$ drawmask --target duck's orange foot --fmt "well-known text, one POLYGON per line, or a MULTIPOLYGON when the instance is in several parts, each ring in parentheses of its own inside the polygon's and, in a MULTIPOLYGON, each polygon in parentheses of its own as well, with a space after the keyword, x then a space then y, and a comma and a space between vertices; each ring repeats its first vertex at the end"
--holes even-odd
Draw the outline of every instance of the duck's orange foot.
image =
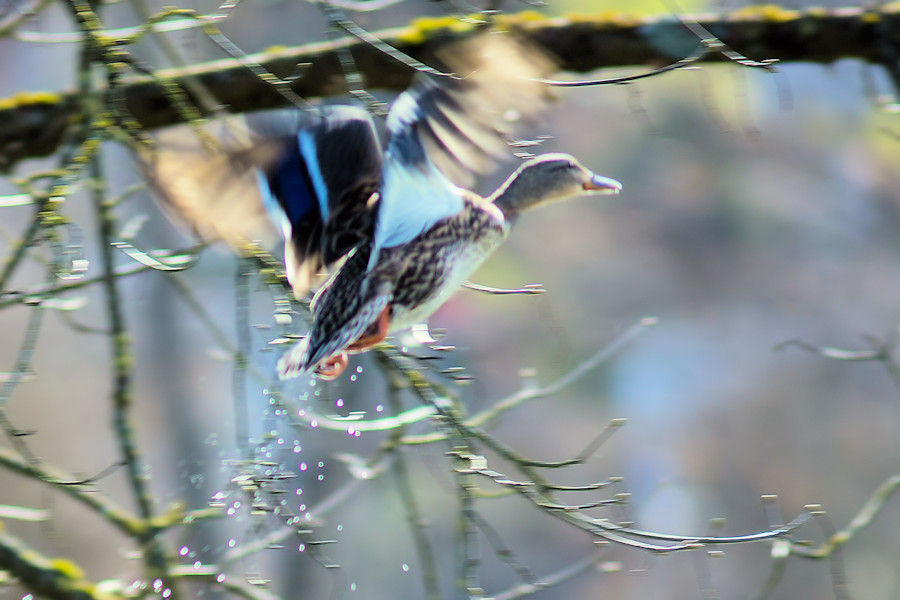
POLYGON ((391 314, 391 307, 389 306, 382 311, 377 319, 363 335, 347 347, 347 351, 354 353, 361 353, 373 347, 385 339, 389 330, 391 314))
POLYGON ((349 362, 348 355, 345 351, 320 363, 316 369, 316 373, 321 379, 332 380, 340 376, 347 367, 349 362))
POLYGON ((321 379, 332 380, 340 376, 346 368, 349 362, 348 356, 349 352, 354 354, 363 352, 373 347, 385 339, 390 325, 391 310, 388 306, 382 312, 370 328, 344 351, 321 362, 316 369, 316 373, 321 379))

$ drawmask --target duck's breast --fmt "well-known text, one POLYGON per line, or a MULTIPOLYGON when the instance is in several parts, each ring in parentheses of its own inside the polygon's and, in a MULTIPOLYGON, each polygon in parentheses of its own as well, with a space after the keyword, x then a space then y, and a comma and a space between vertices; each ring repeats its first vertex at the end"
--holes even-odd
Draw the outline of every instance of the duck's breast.
POLYGON ((404 250, 403 265, 398 274, 393 303, 391 331, 396 331, 427 320, 472 274, 500 244, 506 236, 507 230, 501 216, 499 220, 495 214, 476 205, 468 205, 464 211, 448 219, 443 220, 411 242, 404 250))

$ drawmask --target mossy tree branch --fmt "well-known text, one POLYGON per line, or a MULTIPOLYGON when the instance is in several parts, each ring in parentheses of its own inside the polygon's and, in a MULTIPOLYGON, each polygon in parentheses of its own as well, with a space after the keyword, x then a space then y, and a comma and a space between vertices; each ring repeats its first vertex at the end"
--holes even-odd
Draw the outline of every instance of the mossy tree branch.
MULTIPOLYGON (((153 76, 134 77, 115 90, 135 120, 145 128, 156 128, 184 121, 184 111, 172 103, 170 84, 176 84, 201 112, 204 105, 191 95, 192 83, 196 82, 229 111, 237 113, 286 106, 289 96, 246 66, 254 63, 282 80, 290 80, 291 89, 302 98, 329 97, 347 91, 337 51, 349 48, 367 89, 400 90, 408 86, 414 73, 409 67, 389 57, 371 45, 352 37, 332 42, 312 43, 289 48, 274 49, 241 59, 225 59, 185 67, 156 71, 153 76)), ((773 6, 747 7, 727 13, 687 16, 682 20, 698 23, 731 48, 755 60, 776 59, 782 62, 828 63, 849 57, 884 66, 900 88, 900 3, 895 2, 873 9, 860 8, 788 10, 773 6)), ((497 16, 492 27, 518 30, 558 57, 560 70, 582 73, 602 68, 668 64, 691 54, 698 47, 698 39, 679 20, 669 16, 641 18, 618 13, 553 19, 530 13, 497 16)), ((0 170, 6 170, 23 158, 45 155, 55 150, 69 128, 81 120, 77 92, 24 94, 0 100, 0 170)), ((418 20, 406 27, 377 32, 375 36, 425 64, 435 64, 438 51, 452 41, 478 33, 477 24, 444 18, 418 20)), ((703 61, 729 60, 719 53, 707 53, 703 61)))
POLYGON ((98 590, 94 584, 86 580, 80 568, 68 560, 47 558, 27 546, 22 541, 0 528, 0 568, 6 570, 30 589, 44 597, 56 600, 90 600, 115 597, 98 590))

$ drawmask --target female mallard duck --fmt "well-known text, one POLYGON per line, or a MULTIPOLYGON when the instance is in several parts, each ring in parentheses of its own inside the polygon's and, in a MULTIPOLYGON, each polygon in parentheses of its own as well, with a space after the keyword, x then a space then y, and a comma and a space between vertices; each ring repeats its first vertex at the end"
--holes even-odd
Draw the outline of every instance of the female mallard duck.
POLYGON ((389 144, 383 157, 368 113, 342 106, 299 134, 292 154, 266 175, 272 198, 284 209, 285 236, 295 242, 286 249, 286 263, 293 282, 305 282, 311 270, 305 262, 322 243, 308 246, 310 224, 302 224, 303 236, 296 237, 297 212, 316 222, 315 207, 320 207, 324 238, 340 242, 325 245, 324 255, 312 265, 327 264, 349 252, 341 266, 317 294, 311 306, 314 320, 310 334, 284 355, 277 364, 280 378, 294 377, 314 368, 322 378, 335 378, 347 367, 348 353, 365 351, 393 332, 427 320, 503 241, 521 212, 532 207, 587 193, 617 193, 622 187, 617 181, 593 174, 569 154, 545 154, 523 163, 491 197, 483 198, 454 184, 467 170, 485 166, 486 158, 506 148, 496 124, 501 110, 529 114, 541 106, 542 89, 535 76, 545 63, 519 46, 502 59, 483 57, 474 73, 465 79, 424 80, 399 96, 388 114, 389 144), (349 212, 361 226, 345 239, 328 232, 339 231, 349 212), (298 170, 306 175, 306 187, 295 184, 298 170))
POLYGON ((565 154, 544 154, 525 163, 488 199, 458 188, 451 188, 462 207, 458 211, 434 220, 427 229, 407 240, 403 237, 378 245, 383 220, 379 219, 374 244, 359 245, 317 295, 312 306, 314 324, 309 335, 281 358, 277 365, 281 378, 296 376, 314 367, 322 378, 335 378, 347 367, 349 352, 361 352, 375 345, 391 333, 424 321, 454 292, 506 237, 519 214, 529 208, 587 193, 617 193, 622 187, 617 181, 596 175, 565 154))
POLYGON ((617 193, 621 184, 592 173, 567 154, 546 154, 527 161, 493 194, 485 199, 463 188, 476 172, 484 172, 509 151, 502 126, 533 115, 546 104, 546 87, 538 81, 551 66, 540 53, 506 35, 488 34, 454 49, 447 66, 468 76, 426 76, 394 101, 386 121, 390 140, 383 154, 372 118, 365 110, 349 106, 332 106, 285 131, 284 124, 262 136, 223 142, 227 152, 200 161, 203 168, 184 169, 187 158, 169 153, 148 168, 164 198, 199 229, 234 242, 245 239, 257 215, 245 206, 224 218, 224 206, 237 197, 256 197, 274 213, 285 238, 285 270, 298 299, 307 292, 314 277, 323 269, 337 269, 310 304, 314 321, 309 335, 285 354, 277 365, 282 379, 315 369, 321 377, 336 378, 347 365, 347 353, 367 350, 390 333, 426 320, 503 240, 520 213, 528 208, 586 193, 617 193))

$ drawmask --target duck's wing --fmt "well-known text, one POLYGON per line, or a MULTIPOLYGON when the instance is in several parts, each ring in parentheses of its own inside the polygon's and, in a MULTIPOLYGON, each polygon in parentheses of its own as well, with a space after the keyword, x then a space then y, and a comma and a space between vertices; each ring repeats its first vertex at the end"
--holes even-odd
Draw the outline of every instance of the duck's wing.
POLYGON ((202 125, 200 131, 184 126, 174 127, 155 133, 152 146, 140 146, 135 157, 139 167, 167 213, 176 220, 187 223, 198 237, 209 240, 222 240, 237 250, 254 241, 270 248, 277 244, 279 233, 272 223, 259 195, 255 165, 271 162, 281 151, 279 145, 255 143, 243 120, 238 117, 229 117, 202 125))
POLYGON ((457 213, 463 208, 463 198, 460 188, 470 184, 475 174, 486 172, 499 159, 511 155, 507 139, 517 125, 536 114, 549 101, 548 88, 537 80, 550 70, 552 64, 542 53, 511 35, 492 33, 452 46, 446 54, 446 66, 458 75, 447 77, 424 76, 393 102, 387 121, 390 136, 382 173, 383 187, 375 238, 377 248, 388 248, 409 242, 441 219, 457 213))
POLYGON ((284 239, 286 272, 297 297, 304 295, 323 268, 332 268, 342 256, 374 235, 374 220, 381 174, 382 152, 373 122, 366 111, 352 106, 331 106, 314 115, 294 111, 249 118, 249 124, 237 117, 220 119, 208 128, 206 141, 186 127, 162 133, 157 139, 157 150, 141 156, 142 168, 165 203, 205 238, 223 238, 234 247, 260 238, 270 246, 277 233, 267 221, 267 212, 279 226, 284 239))
POLYGON ((287 274, 298 298, 308 290, 314 277, 324 268, 330 269, 353 248, 372 239, 381 177, 382 155, 380 144, 371 118, 365 110, 350 106, 334 106, 325 109, 320 116, 290 135, 282 138, 284 150, 276 161, 259 171, 259 185, 265 201, 280 222, 285 239, 285 258, 287 274))

